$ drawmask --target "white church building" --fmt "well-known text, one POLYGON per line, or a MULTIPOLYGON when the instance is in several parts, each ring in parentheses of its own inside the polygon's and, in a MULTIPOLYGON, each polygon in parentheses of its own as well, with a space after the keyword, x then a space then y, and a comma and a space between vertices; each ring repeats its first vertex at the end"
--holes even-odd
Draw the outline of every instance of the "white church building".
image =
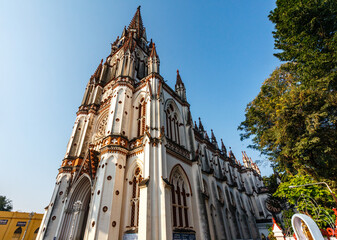
POLYGON ((235 157, 231 150, 227 151, 222 141, 218 143, 212 131, 209 137, 200 120, 197 125, 193 120, 186 94, 186 90, 178 70, 175 89, 168 86, 160 74, 160 61, 154 43, 147 40, 146 31, 143 25, 139 7, 129 25, 111 46, 111 52, 105 61, 102 60, 86 87, 83 99, 79 108, 63 161, 57 176, 53 194, 45 212, 37 239, 64 240, 72 239, 153 240, 207 240, 262 239, 262 234, 267 235, 266 224, 272 225, 271 213, 267 211, 265 201, 268 194, 263 184, 259 169, 255 163, 243 151, 243 166, 235 157))

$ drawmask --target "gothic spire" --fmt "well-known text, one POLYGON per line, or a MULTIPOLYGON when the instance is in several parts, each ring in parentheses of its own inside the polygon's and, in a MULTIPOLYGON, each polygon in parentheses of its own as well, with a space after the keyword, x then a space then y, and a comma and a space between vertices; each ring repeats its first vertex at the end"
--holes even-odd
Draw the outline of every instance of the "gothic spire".
POLYGON ((242 158, 244 165, 246 168, 250 168, 251 167, 248 156, 247 155, 245 151, 242 151, 242 158))
POLYGON ((211 129, 211 138, 213 143, 216 142, 217 142, 217 141, 213 132, 213 129, 211 129))
POLYGON ((175 90, 176 92, 180 97, 183 101, 186 101, 186 90, 179 73, 179 70, 177 70, 177 77, 175 86, 175 90))
POLYGON ((115 39, 114 43, 111 44, 111 54, 109 55, 112 55, 115 51, 116 53, 117 48, 118 49, 117 45, 119 41, 119 36, 117 36, 116 41, 115 39))
POLYGON ((156 51, 155 43, 152 43, 152 47, 150 55, 150 57, 154 58, 155 57, 159 58, 158 57, 158 55, 156 51))
POLYGON ((209 141, 209 138, 207 132, 205 132, 205 139, 209 141))
POLYGON ((221 149, 224 155, 227 156, 227 150, 224 144, 222 138, 221 141, 221 149))
POLYGON ((231 147, 229 147, 229 155, 228 155, 231 160, 235 163, 238 164, 238 162, 233 152, 232 151, 231 147))
POLYGON ((159 59, 158 55, 156 51, 155 43, 152 43, 152 45, 150 45, 150 49, 151 51, 148 60, 148 72, 151 73, 159 73, 160 60, 159 59))
POLYGON ((219 149, 217 141, 212 129, 211 130, 211 140, 212 144, 217 148, 215 149, 219 149))
POLYGON ((202 132, 204 132, 204 128, 201 121, 201 120, 199 116, 199 130, 202 132))
POLYGON ((184 87, 184 83, 183 83, 179 73, 179 71, 177 68, 177 75, 175 88, 177 89, 178 86, 180 86, 184 87))
POLYGON ((144 33, 144 28, 142 19, 140 11, 140 6, 138 6, 137 10, 128 27, 127 29, 128 33, 131 29, 136 31, 137 37, 138 38, 142 37, 144 33))

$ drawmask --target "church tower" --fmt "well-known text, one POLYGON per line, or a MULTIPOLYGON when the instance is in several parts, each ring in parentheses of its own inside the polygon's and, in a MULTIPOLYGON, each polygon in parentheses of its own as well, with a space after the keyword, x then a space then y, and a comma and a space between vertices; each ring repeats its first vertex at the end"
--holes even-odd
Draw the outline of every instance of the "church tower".
POLYGON ((144 240, 179 239, 259 239, 259 232, 255 219, 268 218, 268 213, 264 208, 262 202, 267 195, 257 189, 263 185, 261 177, 251 166, 256 166, 250 161, 250 165, 241 166, 233 156, 228 156, 224 145, 219 149, 213 130, 210 140, 200 120, 199 127, 193 124, 190 106, 187 100, 185 86, 178 70, 174 90, 167 85, 160 73, 160 62, 155 43, 148 41, 139 6, 128 27, 124 28, 121 35, 111 46, 111 52, 106 59, 102 60, 88 82, 85 91, 56 181, 54 190, 50 203, 45 209, 45 213, 37 239, 55 239, 59 240, 78 239, 140 239, 144 240))

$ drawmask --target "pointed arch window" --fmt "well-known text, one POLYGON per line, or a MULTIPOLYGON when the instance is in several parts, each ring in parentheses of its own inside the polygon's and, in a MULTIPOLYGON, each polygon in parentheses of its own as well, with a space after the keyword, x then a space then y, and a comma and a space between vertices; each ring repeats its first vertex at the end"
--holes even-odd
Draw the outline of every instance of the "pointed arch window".
POLYGON ((180 144, 180 139, 179 124, 178 117, 171 103, 169 105, 166 110, 166 134, 168 138, 179 144, 180 144))
MULTIPOLYGON (((124 67, 126 73, 128 69, 128 56, 126 56, 125 59, 125 64, 124 67)), ((125 74, 124 73, 124 75, 125 75, 125 74)))
POLYGON ((171 182, 171 189, 172 209, 173 227, 184 228, 189 228, 189 203, 188 205, 189 199, 187 198, 191 195, 186 191, 187 184, 182 177, 182 176, 178 171, 173 174, 173 176, 171 182))
POLYGON ((23 228, 19 227, 14 231, 13 237, 12 235, 12 240, 20 239, 20 237, 22 233, 22 229, 23 228))
POLYGON ((34 239, 35 239, 39 231, 39 227, 34 231, 33 238, 34 239))
POLYGON ((145 123, 146 105, 146 101, 145 103, 144 98, 142 98, 138 106, 138 110, 137 125, 138 126, 137 131, 137 137, 139 137, 143 135, 145 131, 145 123))
POLYGON ((131 200, 130 202, 131 206, 131 210, 130 227, 138 227, 139 223, 139 199, 140 193, 139 184, 142 180, 142 173, 140 168, 138 166, 135 170, 134 175, 132 182, 132 187, 131 200))

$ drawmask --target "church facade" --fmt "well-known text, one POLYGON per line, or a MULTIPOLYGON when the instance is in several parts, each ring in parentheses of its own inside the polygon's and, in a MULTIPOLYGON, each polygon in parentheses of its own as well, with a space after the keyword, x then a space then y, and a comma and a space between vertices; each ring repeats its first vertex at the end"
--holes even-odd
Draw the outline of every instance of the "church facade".
POLYGON ((139 7, 130 24, 111 46, 111 53, 99 66, 88 82, 74 125, 62 164, 57 175, 54 191, 49 204, 46 208, 37 239, 140 239, 144 240, 213 239, 261 239, 261 234, 266 235, 266 223, 271 221, 271 216, 264 205, 267 195, 258 166, 243 152, 243 166, 235 157, 231 150, 227 151, 222 141, 218 143, 212 131, 209 137, 201 122, 193 122, 184 84, 178 71, 174 90, 167 85, 160 74, 160 62, 154 42, 148 42, 139 7))

